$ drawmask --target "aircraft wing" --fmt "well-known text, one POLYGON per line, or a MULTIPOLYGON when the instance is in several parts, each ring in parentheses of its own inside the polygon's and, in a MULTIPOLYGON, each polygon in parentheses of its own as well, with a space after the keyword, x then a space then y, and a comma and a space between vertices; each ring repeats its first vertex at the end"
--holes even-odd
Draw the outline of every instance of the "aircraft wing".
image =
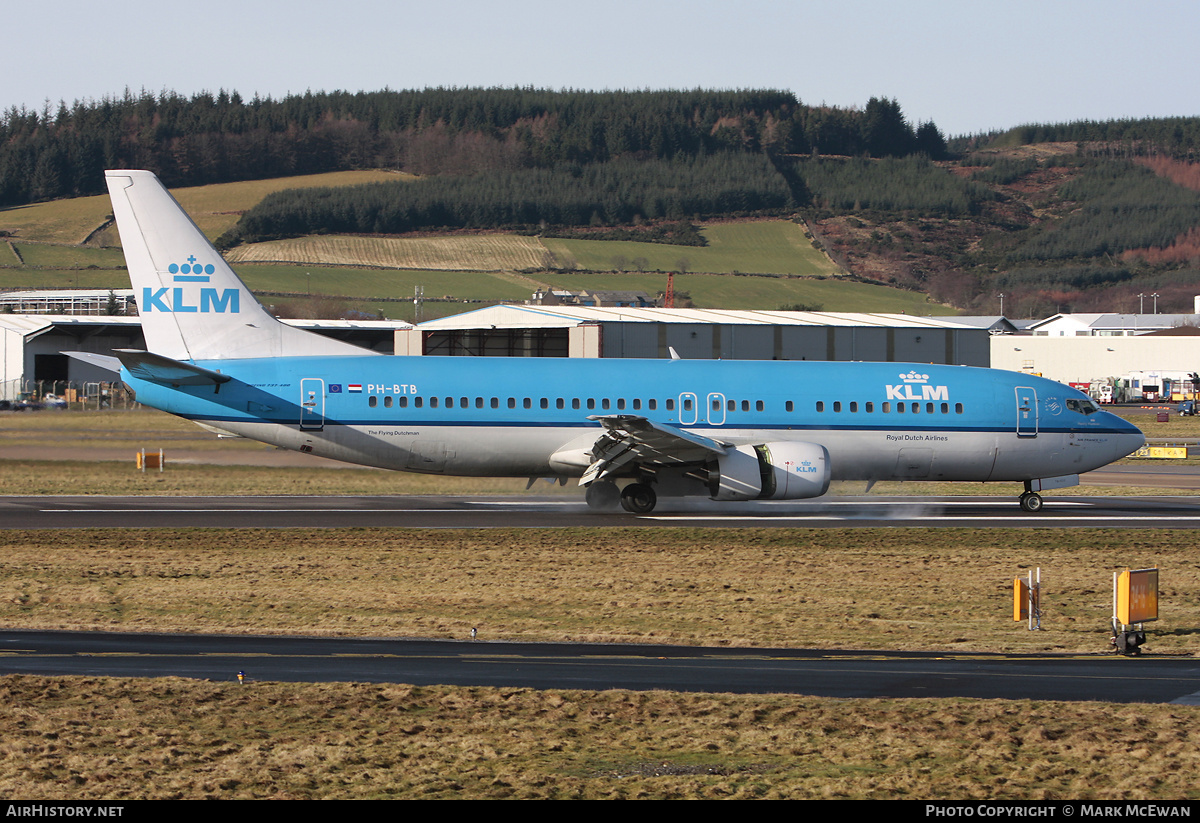
POLYGON ((660 423, 635 415, 591 416, 606 428, 590 450, 593 460, 581 478, 580 485, 586 485, 614 474, 623 467, 634 462, 655 465, 675 465, 699 462, 712 456, 727 454, 728 446, 711 438, 690 433, 676 427, 660 423))

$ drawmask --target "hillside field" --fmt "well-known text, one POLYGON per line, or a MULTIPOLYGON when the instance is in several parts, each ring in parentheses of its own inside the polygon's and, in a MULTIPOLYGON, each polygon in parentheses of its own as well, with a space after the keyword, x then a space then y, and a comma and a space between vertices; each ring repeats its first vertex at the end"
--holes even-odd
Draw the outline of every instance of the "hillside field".
MULTIPOLYGON (((296 316, 319 311, 324 316, 354 309, 395 319, 415 320, 411 298, 419 285, 427 302, 420 316, 425 320, 458 312, 467 304, 525 300, 538 288, 637 290, 653 296, 666 288, 665 271, 681 272, 674 287, 697 307, 772 310, 799 304, 835 311, 863 311, 952 315, 952 309, 929 301, 924 294, 840 279, 838 268, 813 246, 803 226, 786 219, 714 222, 700 227, 708 246, 682 246, 643 242, 544 238, 502 233, 457 234, 438 236, 315 236, 236 247, 227 255, 249 287, 269 303, 296 316)), ((13 233, 0 258, 0 290, 55 288, 121 289, 130 287, 114 227, 101 230, 112 211, 107 197, 89 197, 0 210, 0 229, 13 233)), ((270 192, 297 187, 356 184, 396 178, 396 173, 364 170, 178 189, 172 192, 211 240, 232 226, 240 214, 270 192)))

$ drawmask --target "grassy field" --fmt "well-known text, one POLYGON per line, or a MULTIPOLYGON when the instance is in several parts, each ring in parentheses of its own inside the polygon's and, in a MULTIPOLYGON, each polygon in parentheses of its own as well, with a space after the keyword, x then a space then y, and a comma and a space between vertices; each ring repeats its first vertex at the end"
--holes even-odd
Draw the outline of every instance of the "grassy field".
POLYGON ((0 722, 6 730, 0 752, 0 789, 9 797, 47 800, 210 799, 764 799, 1147 800, 1196 799, 1200 759, 1193 738, 1200 708, 1031 701, 872 700, 834 701, 798 697, 431 687, 361 684, 214 683, 167 679, 153 681, 88 678, 0 677, 0 722))
POLYGON ((114 529, 0 532, 0 624, 13 628, 466 638, 472 625, 488 640, 614 642, 852 649, 1098 653, 1108 650, 1112 570, 1157 565, 1162 569, 1162 618, 1150 626, 1149 654, 1195 654, 1200 622, 1200 573, 1193 534, 1166 530, 1072 530, 1067 541, 1057 529, 1023 530, 1019 542, 1003 529, 625 529, 600 527, 564 529, 409 530, 114 529), (1030 632, 1012 620, 1012 579, 1034 565, 1042 568, 1046 591, 1042 632, 1030 632))
POLYGON ((807 276, 834 276, 840 272, 822 253, 813 248, 802 227, 790 221, 769 220, 720 223, 700 227, 709 246, 697 247, 623 241, 574 240, 547 238, 544 242, 547 248, 563 260, 573 260, 580 268, 603 271, 627 267, 632 260, 640 257, 647 261, 645 269, 653 271, 682 271, 723 274, 737 272, 807 276), (625 260, 624 266, 617 266, 617 258, 625 260))
POLYGON ((545 249, 536 238, 515 235, 487 234, 438 237, 384 237, 316 236, 246 245, 232 249, 227 257, 231 263, 267 262, 272 263, 311 263, 408 269, 479 272, 529 269, 539 267, 545 262, 545 249))
MULTIPOLYGON (((634 289, 654 293, 666 285, 663 276, 606 274, 580 275, 535 271, 550 263, 601 272, 633 268, 635 259, 649 271, 688 271, 676 284, 698 307, 772 310, 797 304, 819 305, 826 310, 953 315, 952 309, 930 303, 922 294, 838 280, 836 267, 812 246, 802 227, 786 219, 713 223, 702 227, 708 247, 689 247, 637 242, 544 239, 502 234, 458 235, 439 237, 310 237, 234 248, 229 258, 252 291, 349 297, 340 310, 360 310, 406 321, 416 319, 411 305, 374 305, 370 298, 408 299, 420 285, 426 296, 476 302, 521 301, 540 286, 634 289), (771 275, 767 277, 728 277, 738 272, 771 275)), ((54 288, 118 289, 129 287, 115 228, 101 230, 112 212, 107 196, 97 196, 0 210, 0 229, 12 232, 23 264, 7 245, 0 256, 0 290, 54 288)), ((398 178, 396 172, 360 171, 176 189, 173 193, 210 240, 232 227, 242 213, 270 192, 293 187, 345 185, 398 178)), ((455 313, 464 307, 450 303, 429 303, 422 315, 423 320, 455 313)))
MULTIPOLYGON (((922 294, 832 278, 824 279, 696 274, 675 276, 675 292, 686 292, 696 307, 738 310, 774 310, 799 304, 820 306, 825 311, 901 313, 917 315, 954 315, 954 310, 930 301, 922 294)), ((645 291, 651 296, 666 289, 666 274, 575 274, 551 272, 532 275, 555 288, 576 290, 584 288, 645 291)))
MULTIPOLYGON (((257 204, 266 194, 283 189, 319 186, 338 186, 397 179, 398 173, 380 171, 347 171, 265 180, 249 181, 176 189, 171 192, 209 238, 213 239, 234 225, 242 212, 257 204)), ((82 243, 89 235, 107 221, 112 212, 111 204, 107 195, 96 196, 54 201, 0 210, 0 229, 12 232, 18 240, 77 245, 82 243)), ((113 232, 96 245, 120 245, 113 232)))

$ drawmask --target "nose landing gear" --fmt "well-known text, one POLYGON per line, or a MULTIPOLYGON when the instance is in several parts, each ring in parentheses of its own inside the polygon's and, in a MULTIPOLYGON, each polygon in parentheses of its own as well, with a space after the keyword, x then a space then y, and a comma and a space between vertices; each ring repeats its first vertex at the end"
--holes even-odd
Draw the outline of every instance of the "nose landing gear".
POLYGON ((1019 499, 1019 503, 1022 510, 1028 513, 1036 513, 1041 511, 1043 506, 1042 496, 1032 489, 1033 484, 1032 481, 1024 481, 1025 488, 1019 499))

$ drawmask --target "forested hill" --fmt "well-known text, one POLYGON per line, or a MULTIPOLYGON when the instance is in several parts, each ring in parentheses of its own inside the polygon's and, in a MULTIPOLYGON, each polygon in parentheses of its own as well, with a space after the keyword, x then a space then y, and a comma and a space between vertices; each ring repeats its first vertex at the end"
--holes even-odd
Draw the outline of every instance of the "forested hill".
POLYGON ((589 164, 622 158, 668 160, 724 151, 895 157, 919 153, 938 159, 945 153, 945 139, 933 123, 910 126, 896 101, 873 97, 862 109, 805 106, 791 92, 779 90, 587 92, 525 88, 313 93, 245 101, 237 92, 184 96, 168 92, 46 106, 40 111, 12 108, 0 117, 0 206, 102 193, 104 168, 144 168, 154 171, 171 187, 359 168, 395 168, 422 175, 547 168, 563 163, 589 164))

